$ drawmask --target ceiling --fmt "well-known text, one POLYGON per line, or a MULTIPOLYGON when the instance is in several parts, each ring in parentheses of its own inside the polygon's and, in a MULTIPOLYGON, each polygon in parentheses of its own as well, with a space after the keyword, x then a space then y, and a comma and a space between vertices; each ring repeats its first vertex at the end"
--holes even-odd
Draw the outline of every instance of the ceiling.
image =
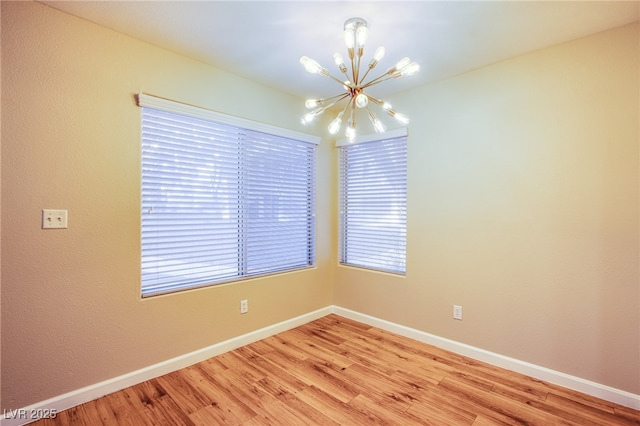
POLYGON ((377 96, 383 96, 448 77, 548 46, 627 24, 639 20, 639 1, 356 1, 343 1, 39 1, 50 6, 150 43, 190 57, 301 98, 337 94, 341 89, 331 79, 307 73, 298 61, 303 54, 317 60, 334 75, 340 74, 332 59, 333 52, 347 53, 342 38, 343 25, 347 19, 358 16, 368 20, 369 36, 363 59, 367 64, 377 46, 385 46, 387 54, 371 75, 376 76, 395 64, 401 57, 408 56, 422 66, 417 75, 391 81, 375 86, 377 96))

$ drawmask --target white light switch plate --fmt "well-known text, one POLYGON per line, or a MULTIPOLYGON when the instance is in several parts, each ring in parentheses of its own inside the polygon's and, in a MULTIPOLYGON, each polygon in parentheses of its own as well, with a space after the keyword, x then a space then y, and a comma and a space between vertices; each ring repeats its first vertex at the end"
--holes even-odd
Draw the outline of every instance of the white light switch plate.
POLYGON ((67 210, 62 210, 42 209, 42 229, 66 229, 68 224, 68 214, 67 210))

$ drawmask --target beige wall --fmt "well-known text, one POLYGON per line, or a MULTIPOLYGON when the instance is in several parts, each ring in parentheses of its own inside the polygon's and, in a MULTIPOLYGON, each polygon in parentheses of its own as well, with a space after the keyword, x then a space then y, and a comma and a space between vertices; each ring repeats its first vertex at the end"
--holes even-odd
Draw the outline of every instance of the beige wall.
POLYGON ((638 26, 629 26, 511 60, 405 94, 392 100, 413 118, 409 142, 408 272, 405 278, 335 266, 336 204, 335 150, 326 142, 319 147, 317 269, 150 299, 139 299, 139 112, 132 95, 140 91, 299 131, 299 100, 35 3, 1 2, 2 12, 2 295, 2 408, 17 408, 153 364, 334 303, 351 309, 635 393, 640 393, 638 253, 638 26), (69 209, 69 230, 41 231, 41 208, 69 209), (464 322, 451 320, 451 304, 464 305, 464 322), (237 307, 241 298, 250 299, 250 314, 240 316, 237 307))
POLYGON ((434 84, 396 97, 393 101, 411 116, 408 156, 408 229, 406 278, 391 278, 387 275, 344 267, 336 268, 334 304, 461 342, 634 393, 640 393, 640 316, 638 229, 639 31, 635 24, 539 51, 434 84), (460 322, 452 319, 452 304, 463 305, 464 320, 460 322))
POLYGON ((2 204, 9 207, 2 216, 2 408, 14 409, 135 370, 330 305, 332 268, 330 230, 332 194, 323 182, 329 180, 333 149, 326 143, 319 146, 318 185, 317 268, 173 295, 142 300, 139 296, 140 110, 134 103, 134 94, 140 91, 206 107, 221 112, 300 131, 301 101, 178 55, 135 40, 36 3, 11 3, 2 1, 2 204), (41 208, 69 209, 68 230, 40 230, 41 208), (239 315, 239 300, 249 298, 250 313, 239 315))

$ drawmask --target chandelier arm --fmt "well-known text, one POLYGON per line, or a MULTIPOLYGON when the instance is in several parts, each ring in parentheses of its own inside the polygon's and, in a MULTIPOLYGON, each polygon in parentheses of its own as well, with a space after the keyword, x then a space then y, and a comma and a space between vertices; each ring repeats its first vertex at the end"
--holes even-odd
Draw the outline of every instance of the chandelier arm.
POLYGON ((385 74, 382 75, 360 86, 364 89, 388 80, 394 78, 393 76, 387 76, 385 74), (385 77, 387 78, 382 78, 385 77))
POLYGON ((353 82, 356 82, 357 80, 356 68, 353 55, 350 55, 351 68, 352 74, 352 78, 351 78, 353 82))
POLYGON ((376 133, 383 133, 386 131, 386 127, 368 107, 367 106, 366 110, 368 114, 370 121, 373 126, 376 133))
POLYGON ((342 100, 351 96, 352 95, 348 92, 344 93, 342 97, 337 101, 336 102, 336 103, 342 100))
POLYGON ((348 102, 348 106, 350 106, 350 117, 351 119, 355 119, 356 106, 355 105, 355 97, 352 97, 348 102))
POLYGON ((351 142, 355 138, 356 132, 356 125, 355 116, 356 110, 355 101, 355 97, 352 97, 350 101, 348 102, 348 106, 350 106, 350 117, 348 121, 347 130, 347 137, 351 142))
MULTIPOLYGON (((344 114, 347 110, 351 104, 351 100, 349 100, 345 105, 345 106, 342 111, 343 116, 344 114)), ((341 99, 343 99, 351 95, 347 94, 349 93, 345 94, 344 98, 341 99)))
POLYGON ((327 71, 328 72, 322 74, 330 78, 339 83, 339 84, 344 86, 345 84, 345 82, 332 75, 332 74, 327 71))
POLYGON ((350 96, 348 92, 344 93, 343 94, 342 92, 335 95, 326 98, 323 100, 329 100, 331 99, 340 97, 340 99, 338 99, 334 102, 333 102, 328 106, 330 107, 344 99, 349 96, 350 96))
POLYGON ((362 77, 361 81, 364 81, 368 74, 373 68, 374 67, 368 67, 366 72, 365 73, 362 77))
POLYGON ((383 108, 383 101, 379 99, 373 98, 372 96, 365 94, 367 97, 369 101, 374 103, 378 106, 382 108, 383 108))
MULTIPOLYGON (((348 96, 348 94, 344 94, 341 98, 327 105, 321 107, 317 109, 318 113, 318 114, 327 110, 335 105, 335 104, 343 99, 348 96)), ((335 95, 337 96, 332 96, 330 99, 340 95, 335 95)))
POLYGON ((366 86, 370 86, 377 83, 388 80, 392 78, 397 78, 402 76, 403 75, 398 72, 396 67, 390 69, 369 81, 366 85, 366 86))
MULTIPOLYGON (((340 98, 328 105, 325 109, 326 109, 330 108, 338 103, 344 99, 350 96, 351 95, 347 92, 348 93, 343 93, 330 97, 332 98, 327 98, 329 99, 334 98, 340 96, 340 98)), ((349 104, 348 102, 347 106, 349 104)))

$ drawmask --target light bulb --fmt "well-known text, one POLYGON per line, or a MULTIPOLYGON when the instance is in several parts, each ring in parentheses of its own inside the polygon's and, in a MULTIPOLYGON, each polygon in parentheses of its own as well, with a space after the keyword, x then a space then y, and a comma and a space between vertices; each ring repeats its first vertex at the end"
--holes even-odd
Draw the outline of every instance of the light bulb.
POLYGON ((304 56, 300 58, 300 62, 304 67, 307 72, 312 73, 320 73, 323 69, 318 62, 306 56, 304 56))
POLYGON ((410 60, 408 57, 404 57, 393 66, 395 67, 390 68, 387 72, 387 74, 393 74, 395 77, 395 74, 405 67, 410 64, 410 60))
POLYGON ((373 125, 374 129, 377 133, 384 133, 386 130, 386 126, 377 118, 373 112, 369 111, 368 110, 369 116, 369 117, 373 125))
POLYGON ((308 109, 312 109, 320 105, 324 102, 324 99, 307 99, 305 102, 305 107, 308 109))
POLYGON ((400 113, 393 111, 393 114, 391 114, 397 121, 404 125, 407 125, 409 122, 409 118, 406 116, 400 113))
POLYGON ((304 115, 300 120, 301 124, 305 125, 311 123, 317 116, 322 114, 325 111, 327 107, 321 107, 304 115))
POLYGON ((315 115, 314 114, 310 112, 301 117, 300 122, 302 125, 306 125, 312 122, 315 117, 315 115))
POLYGON ((361 25, 357 27, 355 34, 356 41, 359 48, 361 49, 365 46, 368 36, 368 29, 365 25, 361 25))
POLYGON ((420 69, 420 65, 415 62, 413 62, 401 70, 401 75, 404 76, 408 76, 416 74, 419 70, 420 69))
POLYGON ((333 54, 334 61, 339 68, 341 72, 345 73, 347 70, 347 69, 342 56, 340 53, 337 52, 333 54))
POLYGON ((383 102, 382 107, 383 109, 387 110, 387 111, 392 109, 392 105, 387 102, 383 102))
POLYGON ((355 36, 353 27, 346 27, 344 31, 344 38, 345 44, 348 49, 353 49, 355 45, 355 36))
POLYGON ((406 125, 409 121, 408 117, 391 109, 388 109, 387 112, 390 116, 394 118, 401 123, 406 125))
POLYGON ((396 63, 396 64, 394 68, 397 70, 399 70, 405 67, 410 64, 410 59, 407 57, 405 57, 396 63))
POLYGON ((357 95, 355 99, 356 106, 359 108, 363 108, 367 106, 368 102, 368 96, 363 93, 361 93, 357 95))
POLYGON ((385 51, 384 47, 379 47, 376 51, 373 58, 369 64, 369 68, 372 69, 377 65, 380 60, 384 57, 385 51))
POLYGON ((340 129, 342 122, 342 120, 343 112, 340 112, 336 118, 331 122, 328 128, 330 134, 334 135, 337 134, 340 129))
POLYGON ((350 121, 349 124, 349 125, 346 129, 345 134, 349 141, 349 142, 353 142, 354 138, 355 140, 356 134, 355 123, 354 123, 350 121))

